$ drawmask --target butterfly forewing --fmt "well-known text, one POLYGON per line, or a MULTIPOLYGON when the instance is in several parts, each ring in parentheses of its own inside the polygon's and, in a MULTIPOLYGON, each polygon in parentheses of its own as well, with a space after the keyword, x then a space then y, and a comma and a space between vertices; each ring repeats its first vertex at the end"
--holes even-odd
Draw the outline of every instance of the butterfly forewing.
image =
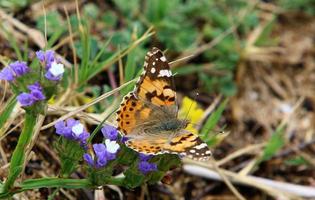
POLYGON ((160 50, 156 48, 152 48, 147 54, 145 59, 144 66, 144 74, 140 78, 136 86, 136 94, 137 98, 144 100, 142 101, 150 102, 155 105, 165 106, 169 106, 173 105, 176 106, 176 94, 171 70, 165 56, 160 50))

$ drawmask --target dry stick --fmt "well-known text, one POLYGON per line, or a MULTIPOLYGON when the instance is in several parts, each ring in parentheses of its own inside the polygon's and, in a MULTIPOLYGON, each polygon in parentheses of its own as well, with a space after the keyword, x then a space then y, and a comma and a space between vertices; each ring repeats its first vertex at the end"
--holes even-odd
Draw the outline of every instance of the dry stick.
MULTIPOLYGON (((4 11, 1 8, 0 11, 0 17, 2 21, 5 20, 25 34, 23 34, 23 36, 27 35, 35 44, 41 48, 44 48, 45 46, 45 39, 41 32, 35 29, 29 27, 24 24, 18 20, 9 15, 4 11)), ((58 54, 55 54, 59 57, 58 58, 62 60, 62 63, 64 63, 66 67, 71 67, 71 63, 58 54)))
MULTIPOLYGON (((72 51, 74 64, 74 69, 75 79, 73 84, 75 84, 70 87, 75 88, 78 83, 78 72, 79 68, 78 68, 76 52, 76 48, 74 47, 73 34, 71 26, 68 12, 65 6, 64 9, 64 10, 66 14, 68 27, 69 32, 70 36, 70 43, 72 51)), ((77 4, 77 1, 76 2, 77 4)))
MULTIPOLYGON (((255 166, 257 165, 257 161, 259 160, 261 156, 257 156, 249 162, 239 173, 242 176, 244 176, 250 173, 255 166)), ((286 123, 287 124, 289 120, 297 109, 302 103, 304 99, 304 97, 300 97, 302 98, 299 98, 295 105, 293 106, 291 114, 284 118, 281 122, 279 126, 280 127, 284 127, 286 123)))
MULTIPOLYGON (((236 28, 235 24, 228 29, 226 30, 225 31, 210 42, 201 46, 193 51, 193 55, 191 52, 184 52, 180 57, 178 60, 184 60, 182 59, 189 60, 197 56, 203 52, 208 49, 210 49, 217 45, 220 42, 227 36, 233 32, 236 28)), ((171 63, 173 68, 179 67, 178 66, 178 64, 182 62, 178 62, 176 63, 171 63)))
MULTIPOLYGON (((23 119, 12 128, 8 131, 6 132, 6 129, 4 132, 6 133, 2 135, 2 137, 0 134, 0 141, 3 139, 12 132, 24 122, 24 119, 23 119)), ((12 121, 14 121, 13 119, 12 121)), ((9 124, 11 124, 10 122, 9 124)))
POLYGON ((218 173, 223 180, 224 182, 236 197, 240 200, 245 200, 245 196, 244 198, 233 185, 232 183, 231 185, 231 182, 225 175, 218 166, 214 158, 212 157, 211 156, 210 161, 216 172, 218 172, 218 173))
POLYGON ((73 111, 67 114, 52 122, 42 127, 41 130, 44 130, 52 126, 56 123, 60 121, 64 120, 74 115, 75 115, 80 112, 97 103, 103 100, 112 95, 136 80, 137 79, 130 80, 132 81, 127 82, 119 87, 115 88, 115 89, 100 96, 96 98, 96 99, 89 103, 84 105, 73 111))
POLYGON ((2 147, 1 140, 0 142, 0 155, 5 164, 9 163, 8 162, 7 157, 6 159, 6 155, 2 147))
MULTIPOLYGON (((222 172, 233 182, 242 184, 257 188, 264 191, 270 195, 278 199, 282 197, 286 197, 286 199, 300 199, 299 197, 309 197, 307 198, 315 197, 315 192, 314 187, 304 186, 288 183, 270 180, 270 179, 263 178, 252 176, 240 176, 236 173, 221 169, 222 172)), ((191 174, 205 178, 216 180, 221 180, 220 176, 210 167, 205 164, 201 163, 186 162, 186 163, 183 167, 184 171, 191 174)))
MULTIPOLYGON (((193 50, 193 55, 192 54, 192 52, 186 51, 188 52, 184 52, 181 56, 179 56, 180 58, 184 57, 184 58, 188 56, 186 55, 192 55, 187 59, 184 60, 188 60, 197 56, 202 53, 206 50, 213 48, 215 46, 220 42, 227 36, 235 31, 237 27, 241 24, 241 21, 245 18, 246 14, 252 10, 259 1, 255 1, 251 3, 253 4, 249 6, 248 6, 247 10, 246 10, 242 13, 241 13, 238 21, 228 29, 214 39, 210 42, 201 46, 198 48, 193 50)), ((172 63, 172 67, 178 67, 178 65, 180 62, 176 63, 172 63)), ((179 58, 178 60, 180 60, 179 58)))
MULTIPOLYGON (((7 85, 8 85, 6 81, 2 81, 4 82, 4 90, 3 95, 0 101, 0 105, 2 105, 5 99, 6 94, 7 90, 7 85)), ((0 114, 2 111, 2 109, 0 109, 0 114)))
POLYGON ((220 160, 216 162, 218 166, 220 166, 236 158, 248 153, 252 153, 263 148, 266 144, 264 143, 260 143, 262 144, 256 144, 245 147, 234 152, 220 160))
MULTIPOLYGON (((81 112, 76 115, 77 117, 82 119, 86 121, 90 124, 96 125, 103 120, 102 114, 93 113, 81 112)), ((50 105, 49 105, 47 114, 50 115, 63 115, 72 111, 76 110, 79 107, 57 107, 50 105)), ((107 121, 106 122, 107 124, 107 121)))
POLYGON ((195 57, 194 54, 190 54, 192 55, 188 55, 184 57, 181 57, 173 61, 169 62, 170 67, 173 67, 178 65, 178 64, 191 59, 191 58, 195 57))
POLYGON ((45 118, 45 115, 41 115, 41 113, 38 117, 37 122, 36 122, 34 130, 31 141, 26 149, 25 155, 26 153, 26 159, 27 157, 32 149, 32 148, 34 145, 40 132, 41 128, 45 118))
MULTIPOLYGON (((124 80, 124 73, 122 59, 121 53, 119 53, 118 68, 119 66, 119 75, 120 85, 123 84, 124 80)), ((120 49, 119 47, 119 52, 121 52, 120 49)))
POLYGON ((75 33, 74 32, 72 36, 69 36, 71 35, 66 36, 61 39, 60 39, 58 43, 52 47, 52 50, 56 51, 60 48, 68 43, 70 43, 73 38, 74 38, 78 35, 75 33))
MULTIPOLYGON (((10 126, 21 113, 23 113, 20 108, 20 105, 18 104, 17 103, 13 109, 12 113, 10 115, 9 119, 7 119, 6 123, 1 127, 0 128, 0 140, 1 140, 5 137, 3 136, 8 134, 5 134, 6 132, 10 127, 10 126)), ((16 128, 15 126, 14 128, 16 128)))
POLYGON ((44 40, 45 44, 45 47, 47 47, 47 42, 48 44, 47 39, 47 18, 44 2, 44 0, 42 0, 42 7, 44 15, 44 34, 45 42, 44 40))

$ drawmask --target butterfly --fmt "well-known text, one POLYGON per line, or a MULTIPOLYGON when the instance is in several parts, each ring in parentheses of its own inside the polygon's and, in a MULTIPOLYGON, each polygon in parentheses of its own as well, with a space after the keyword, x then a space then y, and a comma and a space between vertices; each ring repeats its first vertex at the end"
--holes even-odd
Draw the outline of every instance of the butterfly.
POLYGON ((134 90, 125 96, 116 114, 117 114, 118 131, 128 139, 125 143, 127 147, 141 153, 154 155, 170 153, 171 154, 177 154, 182 157, 186 156, 198 160, 207 160, 211 156, 211 152, 206 144, 197 135, 192 133, 185 129, 189 123, 188 119, 178 119, 178 106, 176 100, 176 94, 174 84, 173 76, 165 56, 158 48, 154 47, 145 55, 144 69, 135 86, 134 90))

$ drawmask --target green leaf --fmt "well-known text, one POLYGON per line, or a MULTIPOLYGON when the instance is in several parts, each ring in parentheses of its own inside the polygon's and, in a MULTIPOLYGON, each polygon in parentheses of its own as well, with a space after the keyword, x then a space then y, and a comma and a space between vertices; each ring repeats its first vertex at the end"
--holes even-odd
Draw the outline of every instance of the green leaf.
MULTIPOLYGON (((65 32, 67 26, 64 26, 64 23, 60 14, 56 11, 52 11, 52 12, 47 13, 46 17, 47 35, 49 36, 53 35, 56 31, 58 32, 60 31, 65 32)), ((41 30, 41 32, 45 32, 45 16, 39 16, 36 21, 36 25, 37 29, 41 30)))
POLYGON ((291 166, 289 165, 294 166, 309 165, 309 163, 301 156, 295 156, 295 157, 285 160, 285 164, 291 166))
POLYGON ((209 131, 211 131, 215 126, 218 122, 228 102, 228 101, 227 97, 219 106, 208 118, 205 123, 205 124, 202 128, 200 132, 200 136, 204 141, 208 141, 209 140, 208 135, 209 131))
POLYGON ((113 27, 117 24, 118 18, 115 14, 114 12, 108 11, 104 13, 102 17, 102 21, 106 24, 104 25, 108 27, 113 27))
POLYGON ((145 179, 145 176, 137 170, 130 168, 124 172, 125 178, 124 182, 124 186, 128 188, 134 188, 140 186, 141 186, 145 179))
POLYGON ((0 3, 0 7, 8 8, 14 10, 22 8, 26 6, 27 6, 27 5, 29 1, 27 0, 1 0, 0 3))
POLYGON ((60 171, 61 176, 65 178, 68 177, 75 171, 79 161, 82 160, 84 152, 85 152, 83 148, 80 146, 79 142, 67 139, 63 137, 60 137, 60 138, 56 144, 56 148, 60 157, 61 163, 61 173, 60 171))
POLYGON ((150 184, 154 184, 161 180, 165 175, 165 172, 157 171, 151 173, 147 182, 150 184))
POLYGON ((33 134, 33 130, 35 126, 37 117, 27 112, 26 111, 24 126, 21 134, 18 140, 18 142, 12 156, 10 163, 10 168, 8 177, 5 183, 4 189, 5 191, 9 191, 13 185, 16 179, 22 171, 23 165, 25 159, 25 155, 26 149, 28 146, 31 140, 33 134))
POLYGON ((117 162, 123 165, 130 166, 136 159, 137 161, 138 155, 138 154, 134 151, 124 145, 121 145, 121 149, 122 148, 118 156, 117 157, 117 162))
POLYGON ((178 155, 170 154, 165 154, 163 155, 159 155, 154 157, 149 161, 156 163, 159 171, 163 171, 165 172, 169 171, 169 170, 177 167, 180 166, 181 162, 180 157, 179 159, 178 155))
POLYGON ((0 114, 0 137, 2 134, 3 129, 2 131, 3 126, 10 116, 15 106, 17 101, 16 100, 16 96, 14 96, 10 98, 7 102, 4 108, 0 114))
POLYGON ((275 132, 273 133, 271 137, 267 143, 263 152, 263 154, 261 158, 261 161, 265 161, 269 160, 273 156, 283 147, 285 143, 283 135, 284 130, 285 126, 279 126, 275 132))
POLYGON ((83 9, 84 15, 90 17, 95 20, 95 18, 96 20, 99 14, 99 6, 98 8, 95 4, 91 3, 87 3, 84 7, 83 9))

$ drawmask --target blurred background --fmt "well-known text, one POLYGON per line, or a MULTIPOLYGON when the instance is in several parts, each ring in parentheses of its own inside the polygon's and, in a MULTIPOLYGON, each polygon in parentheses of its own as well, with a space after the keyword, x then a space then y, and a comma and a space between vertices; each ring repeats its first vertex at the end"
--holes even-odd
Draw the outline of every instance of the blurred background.
MULTIPOLYGON (((232 0, 198 0, 147 0, 118 0, 74 1, 47 0, 43 1, 23 0, 0 0, 0 55, 1 69, 8 61, 18 59, 19 55, 25 58, 34 56, 34 52, 45 46, 46 37, 50 47, 58 52, 70 67, 75 61, 81 65, 86 65, 98 57, 97 65, 99 70, 93 76, 81 77, 77 96, 66 105, 79 106, 103 94, 134 78, 141 72, 145 54, 151 47, 156 46, 164 50, 175 76, 176 89, 181 99, 185 96, 195 100, 205 112, 215 102, 215 107, 227 96, 229 100, 215 129, 211 131, 212 139, 208 141, 215 157, 221 167, 239 175, 250 175, 298 185, 315 187, 315 114, 315 0, 232 0), (132 49, 120 57, 116 52, 132 46, 132 49), (47 30, 45 34, 45 23, 47 30)), ((122 188, 114 189, 105 187, 105 196, 109 199, 119 199, 120 194, 129 199, 236 199, 223 182, 191 175, 179 168, 172 173, 173 179, 170 185, 152 185, 129 191, 122 188)), ((54 156, 49 129, 35 147, 36 156, 30 160, 25 172, 29 178, 55 174, 59 166, 51 159, 47 159, 44 155, 54 156)), ((255 187, 236 184, 237 189, 248 199, 271 199, 270 194, 255 187)), ((82 195, 87 199, 93 199, 90 190, 67 190, 58 195, 56 199, 75 199, 82 195)), ((9 158, 16 142, 17 133, 1 138, 0 142, 2 150, 9 158)), ((94 105, 90 112, 102 114, 117 96, 94 105)), ((23 193, 26 199, 46 198, 49 193, 48 189, 23 193)), ((3 106, 10 95, 2 81, 0 85, 1 96, 3 106)), ((0 169, 0 177, 7 169, 0 169)), ((127 93, 128 87, 121 94, 127 93)), ((11 126, 18 125, 18 121, 11 126)))

